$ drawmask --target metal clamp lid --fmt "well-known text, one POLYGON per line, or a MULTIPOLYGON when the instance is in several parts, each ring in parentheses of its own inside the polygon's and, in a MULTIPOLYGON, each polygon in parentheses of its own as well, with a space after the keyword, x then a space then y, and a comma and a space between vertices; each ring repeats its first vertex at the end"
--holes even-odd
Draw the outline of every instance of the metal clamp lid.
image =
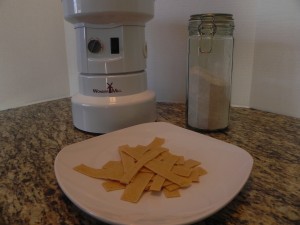
POLYGON ((208 13, 204 14, 195 14, 190 16, 190 22, 193 21, 198 21, 201 23, 211 24, 215 24, 217 26, 223 26, 234 27, 234 23, 233 16, 232 14, 216 13, 208 13))
POLYGON ((193 30, 197 30, 198 34, 200 37, 199 49, 199 53, 210 53, 212 50, 213 41, 212 40, 218 29, 218 28, 223 29, 227 29, 231 31, 233 30, 234 26, 233 15, 231 14, 217 13, 208 13, 204 14, 199 14, 191 15, 189 22, 193 30), (205 49, 201 47, 202 39, 203 41, 204 36, 210 40, 210 46, 207 50, 203 50, 205 49))

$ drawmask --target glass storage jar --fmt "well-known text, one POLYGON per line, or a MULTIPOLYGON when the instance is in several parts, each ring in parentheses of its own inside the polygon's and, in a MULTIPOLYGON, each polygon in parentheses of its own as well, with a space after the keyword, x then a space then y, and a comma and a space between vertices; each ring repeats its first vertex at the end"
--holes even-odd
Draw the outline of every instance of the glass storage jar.
POLYGON ((233 58, 233 37, 234 23, 232 14, 200 14, 191 16, 189 22, 189 35, 188 58, 187 100, 187 127, 201 131, 213 131, 225 129, 229 126, 229 120, 231 93, 231 82, 233 58))

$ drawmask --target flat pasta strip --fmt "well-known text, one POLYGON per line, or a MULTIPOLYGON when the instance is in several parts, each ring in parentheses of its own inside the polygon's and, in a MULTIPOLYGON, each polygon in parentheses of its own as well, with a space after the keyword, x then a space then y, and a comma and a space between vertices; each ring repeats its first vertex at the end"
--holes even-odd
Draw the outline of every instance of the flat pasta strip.
POLYGON ((87 176, 95 178, 104 178, 103 174, 102 176, 102 170, 104 169, 96 169, 88 166, 84 164, 81 164, 73 168, 76 171, 87 176))
POLYGON ((179 190, 180 189, 178 189, 171 191, 170 191, 165 188, 164 187, 163 192, 165 196, 165 197, 169 198, 180 197, 181 196, 179 190))
POLYGON ((134 166, 129 169, 127 173, 124 174, 120 181, 120 182, 125 184, 129 184, 131 180, 145 164, 153 159, 163 152, 167 150, 167 149, 160 147, 159 147, 152 149, 153 150, 147 152, 136 162, 134 166))
POLYGON ((151 170, 155 173, 177 184, 181 187, 187 187, 189 186, 191 182, 187 179, 178 175, 175 174, 166 168, 166 167, 163 163, 159 162, 153 160, 145 164, 145 167, 150 169, 151 170))
POLYGON ((192 169, 187 167, 183 165, 177 165, 172 168, 172 172, 173 172, 178 175, 186 177, 190 176, 190 175, 192 171, 192 169))
MULTIPOLYGON (((171 170, 174 165, 178 160, 178 156, 170 154, 169 152, 165 152, 165 155, 164 152, 161 156, 163 161, 166 165, 166 169, 171 170)), ((151 186, 150 185, 150 190, 153 191, 159 191, 161 190, 166 179, 167 178, 163 177, 162 176, 157 174, 153 179, 153 182, 151 186)))
MULTIPOLYGON (((177 184, 182 187, 186 187, 190 185, 190 183, 192 182, 185 178, 175 174, 169 170, 163 162, 155 160, 147 160, 149 161, 145 164, 142 165, 151 170, 155 173, 177 184)), ((128 174, 126 178, 126 180, 122 178, 121 182, 126 183, 124 182, 129 182, 131 176, 135 173, 138 171, 139 167, 137 166, 134 171, 131 172, 130 177, 128 174)), ((137 156, 134 154, 131 155, 134 157, 136 157, 137 160, 141 160, 144 155, 141 157, 137 156)), ((144 154, 148 154, 148 152, 144 154)), ((157 148, 160 149, 162 148, 157 148)), ((126 175, 125 173, 124 176, 126 175)))
POLYGON ((134 158, 133 158, 124 152, 123 149, 126 149, 130 147, 127 145, 125 146, 120 146, 119 148, 119 152, 120 156, 124 171, 124 173, 127 173, 128 172, 130 168, 134 166, 135 162, 134 158))
POLYGON ((200 162, 192 159, 189 159, 184 162, 184 166, 188 168, 192 168, 197 166, 201 164, 200 162))
POLYGON ((203 176, 203 175, 207 174, 207 171, 203 168, 199 166, 200 167, 197 167, 193 170, 196 170, 199 176, 203 176))
POLYGON ((193 182, 199 182, 199 177, 204 175, 207 174, 207 171, 205 170, 201 167, 196 167, 194 168, 193 169, 191 174, 188 178, 189 180, 193 182))
POLYGON ((155 137, 153 141, 149 144, 148 143, 147 148, 151 149, 152 148, 160 147, 161 146, 165 143, 165 139, 157 137, 155 137))
POLYGON ((149 188, 150 191, 161 191, 162 186, 163 188, 164 181, 167 180, 163 177, 159 175, 155 175, 155 176, 151 185, 149 188))
POLYGON ((166 189, 169 191, 173 191, 181 188, 180 187, 180 186, 176 184, 173 183, 173 184, 168 185, 163 188, 166 189))
POLYGON ((185 160, 184 157, 185 156, 179 156, 178 161, 177 160, 176 165, 183 165, 185 160))
POLYGON ((135 159, 140 158, 149 150, 146 146, 138 145, 139 146, 126 148, 125 147, 121 149, 122 151, 123 152, 127 154, 133 158, 135 159))
POLYGON ((117 167, 121 165, 120 162, 121 161, 109 161, 103 165, 102 168, 103 169, 108 169, 113 167, 117 167))
POLYGON ((124 173, 123 167, 121 163, 121 162, 117 163, 111 163, 111 166, 109 167, 104 168, 100 169, 96 169, 83 164, 77 165, 79 166, 74 167, 74 170, 87 176, 99 179, 107 179, 116 180, 118 181, 123 177, 124 173))
POLYGON ((121 198, 122 200, 134 203, 138 202, 142 195, 144 191, 154 174, 152 173, 138 173, 130 184, 127 185, 121 198))
POLYGON ((102 185, 107 192, 112 191, 118 190, 125 189, 126 186, 125 185, 120 183, 120 182, 108 180, 108 181, 103 182, 102 185))

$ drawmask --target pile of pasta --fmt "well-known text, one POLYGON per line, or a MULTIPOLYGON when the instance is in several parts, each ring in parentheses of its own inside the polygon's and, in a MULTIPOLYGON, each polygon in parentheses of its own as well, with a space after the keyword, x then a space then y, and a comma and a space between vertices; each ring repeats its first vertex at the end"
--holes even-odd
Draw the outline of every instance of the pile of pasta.
POLYGON ((182 156, 172 154, 168 148, 162 147, 166 139, 155 137, 151 143, 147 145, 139 145, 132 147, 128 145, 123 145, 118 148, 120 159, 119 161, 109 161, 100 168, 93 168, 84 164, 81 164, 75 167, 74 170, 87 176, 98 179, 103 179, 106 181, 101 184, 107 192, 124 189, 121 200, 136 203, 140 200, 143 194, 148 191, 155 192, 162 192, 167 198, 180 197, 180 189, 189 187, 194 183, 199 182, 199 177, 204 175, 208 172, 201 167, 199 161, 192 159, 186 159, 182 156))

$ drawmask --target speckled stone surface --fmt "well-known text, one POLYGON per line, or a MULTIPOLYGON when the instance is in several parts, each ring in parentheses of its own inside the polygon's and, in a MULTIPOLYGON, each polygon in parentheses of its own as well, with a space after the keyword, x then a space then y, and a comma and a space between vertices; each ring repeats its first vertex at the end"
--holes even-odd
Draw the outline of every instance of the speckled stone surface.
MULTIPOLYGON (((64 146, 96 136, 75 129, 72 124, 70 105, 70 99, 67 98, 0 112, 0 225, 29 224, 55 225, 104 224, 94 219, 76 207, 64 194, 59 187, 55 178, 53 165, 56 155, 64 146)), ((249 152, 254 157, 254 165, 253 170, 248 181, 240 193, 225 207, 215 214, 196 224, 203 225, 239 225, 300 224, 300 119, 283 116, 251 109, 232 108, 230 128, 223 132, 205 134, 238 146, 249 152)), ((160 121, 167 121, 185 128, 185 106, 181 104, 158 103, 157 108, 160 121)))

